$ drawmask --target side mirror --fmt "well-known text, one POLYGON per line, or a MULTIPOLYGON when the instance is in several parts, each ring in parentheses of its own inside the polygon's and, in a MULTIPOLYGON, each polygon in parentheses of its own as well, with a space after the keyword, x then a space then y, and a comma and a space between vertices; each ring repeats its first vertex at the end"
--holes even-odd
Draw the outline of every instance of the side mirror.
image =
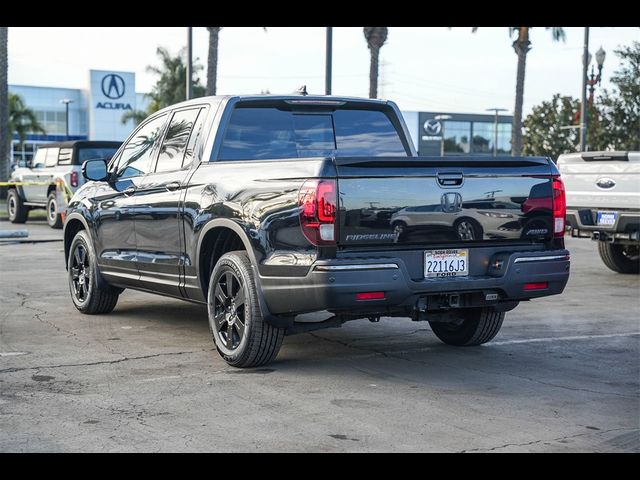
POLYGON ((95 181, 106 181, 109 177, 107 166, 107 162, 102 159, 95 159, 93 160, 88 160, 83 163, 81 171, 83 176, 88 180, 95 181))

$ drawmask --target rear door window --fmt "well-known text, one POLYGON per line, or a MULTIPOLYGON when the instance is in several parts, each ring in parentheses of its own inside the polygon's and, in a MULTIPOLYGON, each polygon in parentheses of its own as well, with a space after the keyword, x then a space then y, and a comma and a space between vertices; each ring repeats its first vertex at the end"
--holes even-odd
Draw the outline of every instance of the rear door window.
POLYGON ((201 109, 199 108, 185 110, 179 111, 174 114, 168 128, 162 145, 159 154, 155 172, 162 172, 182 169, 182 167, 188 142, 201 109))

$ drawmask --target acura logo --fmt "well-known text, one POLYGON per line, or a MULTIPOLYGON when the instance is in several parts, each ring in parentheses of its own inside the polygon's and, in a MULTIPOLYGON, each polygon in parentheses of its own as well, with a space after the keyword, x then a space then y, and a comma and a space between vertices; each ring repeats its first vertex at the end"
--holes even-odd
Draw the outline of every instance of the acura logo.
POLYGON ((434 136, 440 135, 442 128, 440 121, 432 119, 425 121, 424 125, 423 126, 424 130, 427 135, 434 136))
POLYGON ((102 92, 107 98, 115 100, 121 98, 125 93, 125 83, 122 77, 116 74, 109 74, 104 76, 101 82, 101 86, 102 92))
POLYGON ((461 211, 462 207, 462 197, 460 193, 454 192, 449 192, 441 195, 441 203, 442 211, 446 213, 453 213, 461 211))

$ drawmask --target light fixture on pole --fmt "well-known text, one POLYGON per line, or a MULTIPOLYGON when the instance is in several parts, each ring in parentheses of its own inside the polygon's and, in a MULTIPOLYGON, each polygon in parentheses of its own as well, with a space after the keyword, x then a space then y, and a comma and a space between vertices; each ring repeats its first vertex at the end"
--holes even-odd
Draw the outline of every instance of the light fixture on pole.
POLYGON ((498 133, 498 120, 499 112, 504 111, 508 111, 508 109, 504 108, 499 108, 493 107, 495 108, 489 108, 485 110, 487 111, 491 111, 495 112, 494 121, 494 133, 493 156, 496 157, 497 155, 498 133))
POLYGON ((444 156, 445 134, 445 126, 444 122, 445 120, 449 120, 453 117, 451 115, 441 114, 442 115, 438 115, 434 116, 434 119, 440 122, 441 122, 441 143, 440 156, 444 156))
MULTIPOLYGON (((591 74, 586 84, 589 86, 589 96, 588 103, 591 107, 593 104, 593 100, 595 88, 595 84, 601 85, 601 75, 606 55, 606 53, 601 46, 600 48, 595 54, 598 71, 597 76, 595 75, 593 65, 591 68, 591 74)), ((591 59, 591 54, 589 54, 589 59, 591 59)))
POLYGON ((68 141, 69 137, 69 104, 74 103, 74 101, 70 99, 62 99, 60 103, 65 104, 66 110, 66 122, 65 120, 66 126, 66 138, 68 141))

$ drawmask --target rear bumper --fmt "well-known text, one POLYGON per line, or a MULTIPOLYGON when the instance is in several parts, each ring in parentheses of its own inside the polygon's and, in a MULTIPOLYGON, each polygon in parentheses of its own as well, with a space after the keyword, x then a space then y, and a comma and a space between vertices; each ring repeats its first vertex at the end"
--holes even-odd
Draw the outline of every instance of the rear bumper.
POLYGON ((391 258, 354 261, 353 259, 317 262, 305 277, 262 277, 261 281, 264 298, 271 314, 293 314, 323 310, 344 311, 364 311, 383 310, 395 307, 413 309, 421 298, 435 294, 451 294, 480 293, 492 296, 494 304, 524 300, 563 293, 569 277, 570 263, 569 251, 564 250, 498 253, 486 260, 482 275, 465 277, 414 279, 402 258, 391 258), (384 292, 384 299, 356 301, 356 294, 362 292, 384 292), (547 287, 540 290, 524 291, 525 283, 546 283, 547 287), (500 262, 500 268, 491 268, 496 262, 500 262))
POLYGON ((611 242, 631 243, 636 242, 640 242, 640 211, 621 210, 601 208, 603 209, 583 208, 568 208, 566 215, 566 222, 572 237, 589 238, 611 242), (608 226, 596 225, 597 211, 615 211, 618 215, 617 219, 614 225, 608 226))

